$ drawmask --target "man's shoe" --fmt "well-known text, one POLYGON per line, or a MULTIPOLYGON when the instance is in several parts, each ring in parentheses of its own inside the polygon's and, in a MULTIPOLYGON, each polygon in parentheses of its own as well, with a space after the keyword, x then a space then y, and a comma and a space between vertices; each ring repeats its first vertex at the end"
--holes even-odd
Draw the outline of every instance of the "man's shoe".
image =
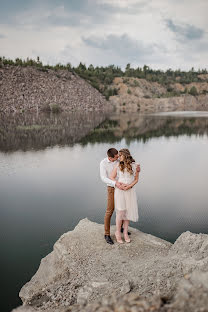
MULTIPOLYGON (((121 228, 121 232, 122 234, 124 230, 122 226, 121 228)), ((131 235, 131 232, 128 232, 128 235, 131 235)))
POLYGON ((107 243, 110 244, 114 244, 113 240, 111 239, 110 235, 106 235, 104 236, 107 243))

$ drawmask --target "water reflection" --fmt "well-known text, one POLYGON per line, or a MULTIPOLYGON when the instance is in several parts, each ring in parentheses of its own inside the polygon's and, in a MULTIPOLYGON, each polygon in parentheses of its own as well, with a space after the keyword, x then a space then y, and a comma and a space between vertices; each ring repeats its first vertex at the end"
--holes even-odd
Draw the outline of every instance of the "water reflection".
POLYGON ((38 150, 51 146, 60 145, 58 146, 72 145, 78 142, 84 145, 91 143, 101 142, 114 143, 120 141, 123 137, 129 142, 134 139, 146 141, 151 138, 163 136, 173 136, 197 134, 201 135, 208 133, 208 118, 202 118, 207 117, 207 113, 202 113, 198 114, 193 112, 172 114, 168 113, 151 115, 135 113, 113 113, 109 114, 102 112, 71 112, 73 113, 49 114, 40 114, 36 115, 28 114, 0 115, 0 151, 31 150, 38 150))
MULTIPOLYGON (((0 122, 0 223, 2 234, 0 238, 3 265, 6 269, 2 272, 1 277, 5 279, 4 286, 5 311, 10 310, 19 304, 18 293, 22 285, 28 281, 38 268, 40 259, 50 252, 55 241, 65 232, 73 229, 80 219, 87 217, 93 221, 103 223, 106 206, 106 189, 99 176, 99 162, 106 154, 107 149, 112 145, 118 149, 128 146, 136 160, 141 163, 142 169, 139 182, 136 186, 140 218, 138 223, 131 223, 134 227, 173 242, 181 233, 187 230, 198 233, 208 233, 208 213, 207 209, 208 195, 207 189, 208 171, 207 161, 208 149, 208 118, 183 115, 177 116, 168 116, 144 115, 133 113, 112 114, 108 116, 102 113, 94 112, 82 113, 78 112, 65 115, 28 115, 4 117, 0 122)), ((113 216, 112 223, 116 222, 113 216)))
POLYGON ((77 111, 77 112, 68 113, 52 114, 41 113, 37 114, 0 114, 0 150, 4 151, 27 150, 36 150, 43 149, 50 146, 58 145, 62 146, 67 145, 71 145, 78 141, 85 136, 103 121, 106 119, 106 113, 101 111, 99 112, 94 111, 84 112, 77 111))
POLYGON ((171 115, 169 112, 169 115, 151 115, 145 114, 131 113, 111 114, 108 118, 81 140, 82 144, 101 142, 114 143, 119 141, 124 137, 128 143, 135 139, 140 140, 144 142, 152 138, 157 137, 165 136, 166 137, 174 136, 198 134, 199 135, 208 134, 208 118, 203 118, 204 116, 207 117, 207 113, 203 114, 202 112, 199 118, 197 114, 186 115, 184 112, 181 114, 177 115, 171 115))

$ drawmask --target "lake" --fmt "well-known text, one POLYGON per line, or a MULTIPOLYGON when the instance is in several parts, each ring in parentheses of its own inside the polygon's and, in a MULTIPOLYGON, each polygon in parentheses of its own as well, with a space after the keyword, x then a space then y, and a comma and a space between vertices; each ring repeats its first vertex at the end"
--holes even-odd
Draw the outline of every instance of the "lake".
MULTIPOLYGON (((208 173, 208 112, 186 112, 162 113, 145 115, 137 113, 112 113, 109 117, 106 113, 92 112, 76 112, 66 114, 62 113, 58 115, 48 114, 32 115, 28 114, 4 116, 0 116, 0 205, 1 251, 2 271, 1 275, 3 304, 2 311, 8 311, 22 303, 18 296, 21 287, 34 275, 42 258, 52 251, 53 245, 63 233, 74 229, 80 219, 86 218, 99 223, 103 223, 106 206, 106 187, 101 181, 99 175, 99 163, 106 155, 107 148, 114 147, 118 149, 126 147, 130 150, 135 160, 141 164, 140 182, 135 186, 138 198, 139 216, 139 221, 130 225, 144 232, 152 234, 169 241, 173 243, 182 232, 189 231, 196 233, 208 233, 208 193, 207 189, 208 173)), ((115 224, 115 214, 112 219, 112 224, 115 224)))

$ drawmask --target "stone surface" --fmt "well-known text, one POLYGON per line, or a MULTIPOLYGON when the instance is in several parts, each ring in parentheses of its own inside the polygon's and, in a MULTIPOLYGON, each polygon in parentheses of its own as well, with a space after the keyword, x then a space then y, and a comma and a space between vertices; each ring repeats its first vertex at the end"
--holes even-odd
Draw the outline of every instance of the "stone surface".
POLYGON ((201 95, 195 96, 187 95, 183 95, 179 97, 159 98, 136 98, 133 96, 125 96, 125 98, 118 96, 114 96, 110 97, 110 102, 114 105, 117 110, 124 111, 130 111, 134 112, 138 111, 142 113, 157 112, 183 111, 208 111, 208 95, 201 95))
POLYGON ((173 259, 180 259, 182 267, 183 273, 185 275, 195 270, 195 269, 203 271, 208 271, 208 234, 194 234, 188 231, 181 234, 169 251, 169 256, 173 259))
POLYGON ((167 304, 166 307, 167 311, 180 312, 188 312, 192 311, 197 312, 197 311, 204 312, 208 312, 208 271, 206 273, 196 270, 191 274, 187 274, 184 279, 180 281, 177 291, 171 303, 167 304))
POLYGON ((86 110, 104 110, 109 109, 109 102, 94 88, 91 85, 74 73, 64 70, 43 70, 33 67, 27 66, 29 67, 6 65, 0 68, 0 112, 8 113, 9 112, 19 112, 23 111, 36 112, 43 110, 49 110, 54 107, 64 111, 69 111, 77 109, 86 110))
POLYGON ((110 101, 106 101, 105 97, 96 89, 91 86, 87 81, 79 77, 78 75, 67 70, 61 70, 43 69, 29 66, 25 67, 10 65, 5 65, 0 68, 0 112, 8 113, 29 112, 38 112, 44 110, 54 110, 58 109, 62 111, 82 110, 110 110, 114 107, 120 111, 131 111, 150 112, 180 110, 208 110, 208 83, 205 75, 200 75, 203 76, 202 82, 192 83, 184 85, 178 82, 170 86, 176 91, 183 92, 185 89, 190 90, 194 85, 200 95, 198 96, 183 95, 178 97, 162 98, 157 97, 164 96, 167 92, 167 88, 157 82, 150 82, 144 79, 121 77, 115 78, 110 88, 116 88, 118 91, 118 95, 110 97, 110 101))
MULTIPOLYGON (((208 258, 208 234, 195 234, 188 232, 183 233, 173 244, 135 229, 131 228, 132 235, 130 244, 117 245, 107 245, 103 237, 103 226, 85 219, 79 222, 74 231, 63 234, 55 244, 52 252, 42 260, 39 269, 29 282, 20 290, 20 296, 24 304, 23 309, 32 307, 40 311, 142 311, 183 311, 183 307, 190 307, 186 311, 206 311, 207 304, 208 270, 207 262, 208 258), (190 302, 188 306, 186 300, 190 302)), ((116 228, 112 226, 112 234, 116 228)), ((19 312, 23 312, 20 307, 19 312)))
POLYGON ((172 85, 173 90, 183 92, 186 87, 188 91, 194 85, 199 93, 199 96, 192 96, 188 94, 182 94, 181 96, 167 97, 160 97, 167 93, 167 89, 159 83, 155 82, 150 82, 144 79, 132 78, 124 78, 120 77, 114 79, 111 87, 118 89, 118 95, 112 96, 110 98, 110 102, 117 110, 122 111, 130 111, 134 112, 138 111, 142 113, 147 112, 152 112, 190 110, 208 110, 208 83, 206 82, 192 83, 185 85, 178 83, 172 85))
POLYGON ((32 307, 28 306, 21 306, 17 308, 12 310, 12 312, 34 312, 37 310, 32 307))

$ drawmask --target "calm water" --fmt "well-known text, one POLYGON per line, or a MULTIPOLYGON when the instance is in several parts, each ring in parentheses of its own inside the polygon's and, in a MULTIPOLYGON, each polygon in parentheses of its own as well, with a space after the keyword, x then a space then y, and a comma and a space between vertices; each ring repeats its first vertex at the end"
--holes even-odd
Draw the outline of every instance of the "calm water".
MULTIPOLYGON (((103 223, 106 204, 106 187, 99 179, 99 163, 106 155, 107 149, 113 146, 118 149, 125 147, 129 148, 137 162, 141 164, 140 182, 136 185, 139 208, 139 222, 130 224, 143 231, 174 242, 181 233, 187 230, 197 233, 208 233, 208 211, 207 207, 208 199, 207 185, 208 177, 208 118, 207 113, 200 112, 200 114, 191 112, 169 114, 145 115, 123 113, 119 115, 115 113, 109 117, 104 114, 90 112, 55 115, 39 115, 3 116, 0 120, 0 201, 1 255, 2 267, 1 280, 5 293, 2 311, 9 311, 21 303, 18 294, 19 290, 32 276, 38 268, 41 258, 51 252, 54 243, 64 232, 72 230, 81 219, 86 217, 99 223, 103 223)), ((111 223, 115 222, 114 216, 111 223)))

